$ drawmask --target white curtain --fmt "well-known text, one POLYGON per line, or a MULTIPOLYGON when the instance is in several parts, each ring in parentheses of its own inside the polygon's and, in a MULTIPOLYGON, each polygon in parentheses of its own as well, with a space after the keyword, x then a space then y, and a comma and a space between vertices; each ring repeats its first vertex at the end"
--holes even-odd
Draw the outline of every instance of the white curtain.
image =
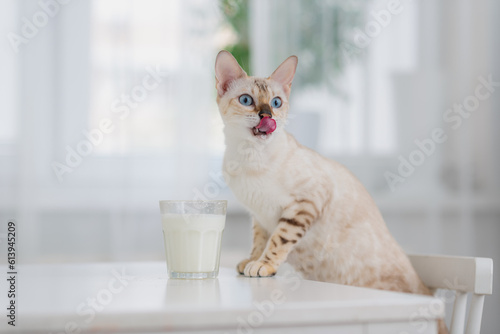
MULTIPOLYGON (((1 46, 2 119, 0 125, 1 220, 18 219, 25 260, 120 259, 158 257, 161 252, 161 237, 158 233, 157 200, 173 198, 194 199, 229 198, 232 212, 243 212, 219 176, 223 147, 222 126, 215 103, 213 64, 217 51, 235 40, 234 32, 224 23, 218 1, 149 1, 73 1, 55 8, 40 27, 15 50, 7 38, 1 46), (96 250, 89 250, 87 240, 95 241, 96 250)), ((273 1, 250 0, 249 15, 252 73, 267 76, 291 53, 299 55, 299 68, 293 89, 290 129, 300 141, 349 166, 370 191, 396 230, 412 229, 432 237, 431 251, 473 253, 475 245, 470 241, 477 215, 495 218, 499 202, 499 154, 496 148, 499 96, 496 92, 458 129, 450 129, 442 114, 473 92, 480 76, 497 78, 499 43, 493 32, 499 27, 494 17, 496 3, 488 0, 480 3, 441 1, 403 2, 366 47, 358 46, 360 55, 338 67, 338 37, 352 44, 359 30, 367 35, 368 22, 377 22, 376 14, 389 10, 387 2, 273 1), (415 140, 424 141, 436 127, 445 129, 448 139, 392 191, 384 173, 398 173, 401 157, 407 160, 417 148, 415 140), (462 245, 446 246, 447 220, 460 221, 455 232, 462 245), (420 224, 392 223, 412 220, 399 214, 406 209, 420 224), (346 27, 342 24, 347 17, 355 21, 346 27), (336 35, 332 29, 345 29, 336 35), (365 13, 361 20, 355 15, 365 13)), ((43 19, 43 9, 38 1, 7 1, 1 13, 2 35, 22 34, 28 21, 43 19)), ((406 234, 405 245, 418 250, 418 242, 406 234)))
POLYGON ((2 223, 12 218, 18 221, 21 246, 19 252, 25 261, 70 261, 74 260, 143 258, 150 255, 160 259, 162 252, 155 242, 150 242, 150 235, 158 236, 158 199, 177 199, 213 198, 222 196, 223 186, 211 187, 213 178, 218 181, 223 149, 222 125, 215 102, 213 66, 217 50, 227 43, 227 35, 217 1, 149 1, 75 1, 67 3, 28 1, 8 1, 2 9, 2 35, 22 39, 22 43, 3 41, 0 57, 2 62, 1 89, 3 104, 0 141, 1 207, 2 223))

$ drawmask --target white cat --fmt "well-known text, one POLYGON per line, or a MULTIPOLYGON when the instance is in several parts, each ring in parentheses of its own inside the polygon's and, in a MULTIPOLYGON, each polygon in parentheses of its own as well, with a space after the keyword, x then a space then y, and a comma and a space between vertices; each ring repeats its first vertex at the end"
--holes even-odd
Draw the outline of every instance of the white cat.
MULTIPOLYGON (((215 66, 217 99, 224 126, 226 148, 223 169, 227 184, 252 215, 254 239, 250 258, 239 263, 237 270, 246 276, 272 276, 285 260, 308 279, 381 289, 423 294, 430 294, 416 273, 408 258, 391 235, 374 201, 356 177, 343 166, 301 145, 284 130, 289 108, 288 102, 292 83, 298 61, 296 56, 289 57, 267 78, 249 77, 229 52, 221 51, 217 57, 215 66)), ((442 323, 440 333, 445 333, 446 329, 442 323)))

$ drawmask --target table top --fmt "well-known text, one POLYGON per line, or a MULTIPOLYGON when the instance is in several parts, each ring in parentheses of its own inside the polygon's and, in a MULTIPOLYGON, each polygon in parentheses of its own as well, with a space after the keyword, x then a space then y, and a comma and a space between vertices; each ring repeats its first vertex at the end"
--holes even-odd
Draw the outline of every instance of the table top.
MULTIPOLYGON (((167 280, 165 262, 125 263, 62 264, 56 265, 18 265, 17 284, 17 329, 32 332, 49 332, 108 331, 135 330, 141 332, 159 331, 233 328, 257 321, 263 326, 326 324, 324 325, 378 322, 408 322, 424 309, 444 309, 440 300, 435 298, 304 280, 291 270, 271 278, 248 278, 237 275, 235 269, 221 268, 218 279, 196 280, 167 280)), ((12 327, 2 320, 0 331, 12 333, 12 327)), ((443 317, 443 311, 426 313, 432 319, 443 317)), ((3 290, 1 298, 7 298, 3 290)))

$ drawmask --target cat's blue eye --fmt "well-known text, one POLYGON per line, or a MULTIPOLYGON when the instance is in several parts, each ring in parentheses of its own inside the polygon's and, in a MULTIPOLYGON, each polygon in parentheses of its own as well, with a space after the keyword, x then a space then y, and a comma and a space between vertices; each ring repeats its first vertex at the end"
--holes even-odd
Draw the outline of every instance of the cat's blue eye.
POLYGON ((282 100, 278 97, 276 97, 271 100, 271 105, 273 108, 277 108, 281 107, 282 103, 282 100))
POLYGON ((244 94, 239 97, 239 101, 242 105, 249 106, 253 103, 253 101, 252 97, 247 94, 244 94))

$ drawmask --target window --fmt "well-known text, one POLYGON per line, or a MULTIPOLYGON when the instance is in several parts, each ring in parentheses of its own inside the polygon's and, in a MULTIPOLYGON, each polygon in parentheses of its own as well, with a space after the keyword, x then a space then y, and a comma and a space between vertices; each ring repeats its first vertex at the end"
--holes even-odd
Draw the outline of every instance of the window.
POLYGON ((57 143, 56 153, 57 161, 64 160, 70 149, 78 153, 79 144, 83 153, 86 149, 81 142, 94 140, 88 154, 72 172, 65 175, 63 182, 67 185, 123 185, 124 180, 130 185, 153 187, 167 196, 175 196, 180 188, 187 189, 184 196, 189 197, 194 186, 207 178, 207 170, 219 169, 223 151, 222 123, 215 100, 213 65, 216 53, 231 37, 221 19, 217 1, 164 1, 151 0, 139 2, 107 1, 94 1, 87 5, 77 4, 87 8, 85 19, 81 19, 83 11, 66 14, 80 21, 78 27, 68 20, 66 37, 61 44, 61 53, 68 59, 82 58, 80 63, 68 65, 61 80, 60 124, 65 124, 57 143), (73 38, 79 31, 82 37, 73 38))
POLYGON ((105 142, 97 148, 96 153, 101 156, 151 154, 160 156, 177 151, 209 152, 219 156, 222 150, 221 123, 214 100, 212 67, 218 34, 217 7, 214 1, 193 2, 152 0, 123 6, 123 1, 94 1, 92 5, 91 38, 90 121, 91 127, 97 127, 103 117, 115 119, 116 127, 105 142))

